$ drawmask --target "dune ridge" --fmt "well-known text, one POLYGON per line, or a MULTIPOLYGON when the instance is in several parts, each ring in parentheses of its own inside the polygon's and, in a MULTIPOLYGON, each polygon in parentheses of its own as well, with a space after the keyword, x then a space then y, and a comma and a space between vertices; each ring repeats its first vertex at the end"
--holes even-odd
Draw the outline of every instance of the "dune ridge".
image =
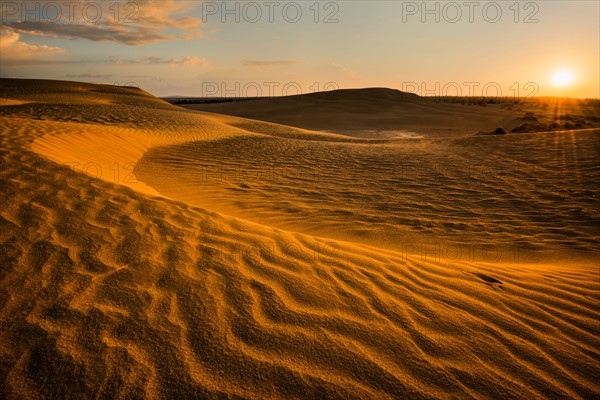
MULTIPOLYGON (((297 398, 594 398, 600 394, 599 284, 597 267, 587 261, 576 265, 432 261, 377 247, 278 229, 157 195, 156 189, 137 180, 139 160, 154 151, 209 140, 258 140, 269 132, 287 140, 345 143, 350 139, 250 121, 253 131, 231 126, 233 119, 186 112, 136 94, 135 104, 89 103, 79 116, 44 102, 38 93, 34 103, 3 107, 0 115, 2 160, 0 310, 1 393, 7 398, 297 398), (109 169, 113 162, 135 165, 131 182, 76 172, 66 163, 91 161, 109 169)), ((27 99, 28 95, 3 92, 1 97, 27 99)), ((60 105, 60 96, 50 90, 49 99, 60 105)), ((59 83, 56 90, 72 90, 68 83, 59 83)), ((468 141, 453 145, 468 148, 468 141)))

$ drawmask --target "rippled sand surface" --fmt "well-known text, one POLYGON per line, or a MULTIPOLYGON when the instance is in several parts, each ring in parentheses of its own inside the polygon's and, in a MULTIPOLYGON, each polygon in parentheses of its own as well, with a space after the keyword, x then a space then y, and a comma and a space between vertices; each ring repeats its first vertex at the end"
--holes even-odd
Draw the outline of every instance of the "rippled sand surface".
POLYGON ((61 82, 2 80, 2 98, 13 99, 0 107, 1 188, 0 207, 0 393, 3 398, 191 398, 310 399, 339 398, 594 398, 600 396, 600 376, 598 221, 599 132, 595 131, 519 135, 408 139, 361 139, 212 114, 191 112, 169 105, 140 90, 61 82), (461 247, 473 252, 459 258, 452 252, 461 247))

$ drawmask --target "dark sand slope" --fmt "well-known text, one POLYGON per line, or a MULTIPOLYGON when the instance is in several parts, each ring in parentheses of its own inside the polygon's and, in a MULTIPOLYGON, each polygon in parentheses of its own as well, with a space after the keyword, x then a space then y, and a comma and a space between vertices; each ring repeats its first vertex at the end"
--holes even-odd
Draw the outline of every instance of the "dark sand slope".
POLYGON ((419 134, 451 135, 476 133, 480 130, 489 131, 501 126, 508 129, 516 125, 516 118, 520 116, 519 112, 489 107, 470 106, 442 102, 395 90, 379 88, 350 89, 293 96, 224 103, 183 105, 185 108, 260 120, 299 127, 307 129, 328 130, 353 136, 364 136, 370 134, 400 130, 415 132, 419 134))
MULTIPOLYGON (((449 261, 409 256, 363 244, 322 238, 270 227, 216 212, 218 203, 204 209, 171 199, 149 180, 143 186, 135 175, 114 180, 113 171, 98 178, 70 170, 66 163, 96 162, 101 166, 133 163, 160 149, 213 140, 217 150, 223 140, 279 140, 302 137, 317 145, 345 139, 256 122, 247 122, 266 135, 231 127, 231 117, 205 116, 172 107, 140 91, 125 89, 117 99, 101 92, 107 88, 80 84, 1 80, 1 97, 13 100, 0 108, 1 191, 0 204, 0 398, 249 398, 253 399, 398 398, 597 398, 600 394, 600 341, 599 337, 600 295, 597 265, 587 262, 504 263, 449 261), (94 101, 71 103, 72 91, 76 98, 94 96, 94 101), (48 88, 45 95, 35 91, 38 87, 48 88)), ((598 231, 579 229, 580 245, 592 252, 598 231)), ((481 151, 468 140, 451 144, 457 152, 481 151)), ((584 196, 598 197, 596 189, 590 189, 584 196)), ((573 148, 556 145, 559 151, 573 148)))

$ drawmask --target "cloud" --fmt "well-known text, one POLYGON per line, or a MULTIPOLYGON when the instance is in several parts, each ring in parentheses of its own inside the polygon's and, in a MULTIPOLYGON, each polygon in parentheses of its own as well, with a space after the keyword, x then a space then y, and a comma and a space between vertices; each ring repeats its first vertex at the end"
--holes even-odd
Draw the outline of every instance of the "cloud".
POLYGON ((8 25, 15 30, 23 34, 44 37, 62 37, 72 39, 82 38, 99 42, 118 42, 130 45, 139 45, 161 41, 175 39, 175 36, 162 34, 143 27, 136 27, 136 29, 131 29, 119 26, 112 26, 69 24, 50 24, 43 22, 26 21, 13 23, 8 25))
POLYGON ((82 74, 68 74, 64 76, 68 78, 79 79, 102 79, 106 80, 112 78, 113 76, 112 74, 108 74, 104 75, 100 74, 91 74, 86 73, 82 74))
POLYGON ((196 57, 187 57, 181 60, 175 60, 176 63, 178 63, 182 64, 186 66, 191 66, 200 64, 201 65, 206 65, 207 61, 203 59, 196 57))
POLYGON ((25 17, 18 12, 5 12, 2 16, 3 24, 22 34, 46 37, 60 37, 72 39, 80 38, 100 42, 112 42, 130 45, 139 45, 177 39, 188 39, 202 35, 200 19, 186 15, 190 8, 190 2, 177 2, 170 0, 152 1, 148 0, 97 2, 71 2, 39 1, 34 3, 26 0, 15 2, 17 10, 29 10, 25 17))
POLYGON ((139 75, 127 75, 126 78, 129 79, 144 80, 149 81, 164 82, 165 80, 159 76, 139 75))
POLYGON ((354 79, 358 77, 358 76, 357 72, 345 66, 334 61, 328 61, 327 66, 331 68, 338 73, 343 75, 349 78, 354 79))
POLYGON ((299 64, 300 62, 299 61, 291 60, 281 60, 267 61, 249 60, 245 60, 241 62, 243 63, 242 64, 247 67, 266 67, 281 66, 299 64))
POLYGON ((7 27, 0 27, 0 52, 1 56, 0 60, 3 65, 19 65, 24 63, 31 64, 44 64, 56 62, 56 60, 49 56, 59 53, 63 53, 65 49, 58 47, 51 47, 47 45, 36 45, 27 43, 21 40, 19 33, 7 27))
POLYGON ((179 58, 171 58, 171 59, 160 57, 150 56, 146 56, 146 57, 134 59, 126 59, 114 57, 109 57, 107 60, 108 63, 121 65, 132 64, 159 65, 168 65, 172 67, 183 65, 184 66, 204 65, 208 65, 208 60, 194 56, 177 59, 179 58))

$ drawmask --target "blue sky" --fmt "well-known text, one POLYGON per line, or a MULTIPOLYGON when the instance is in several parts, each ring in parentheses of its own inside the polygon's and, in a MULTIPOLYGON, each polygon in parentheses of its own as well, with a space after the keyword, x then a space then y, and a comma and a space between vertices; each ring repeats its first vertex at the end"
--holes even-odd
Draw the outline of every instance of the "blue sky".
POLYGON ((114 1, 83 2, 71 9, 60 1, 3 1, 1 7, 0 76, 60 79, 105 83, 135 84, 157 95, 255 95, 304 93, 322 89, 378 86, 404 89, 422 94, 527 95, 531 94, 582 97, 599 97, 600 6, 598 1, 407 2, 403 1, 271 1, 120 1, 116 10, 114 1), (558 71, 566 71, 571 79, 567 82, 554 82, 553 77, 558 71))

